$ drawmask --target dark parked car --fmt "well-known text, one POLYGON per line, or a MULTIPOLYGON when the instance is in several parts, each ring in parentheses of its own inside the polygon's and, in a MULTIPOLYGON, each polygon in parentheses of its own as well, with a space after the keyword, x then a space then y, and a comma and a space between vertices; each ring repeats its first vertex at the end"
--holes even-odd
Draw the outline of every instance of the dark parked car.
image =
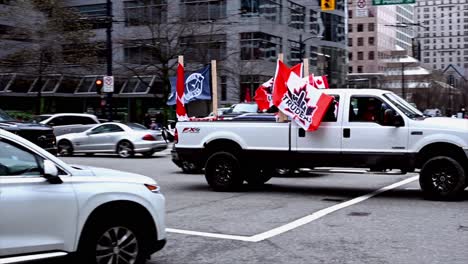
POLYGON ((10 132, 18 135, 32 142, 46 150, 55 155, 57 153, 56 144, 56 139, 52 128, 48 126, 40 124, 33 123, 29 123, 16 120, 0 109, 0 128, 10 132))

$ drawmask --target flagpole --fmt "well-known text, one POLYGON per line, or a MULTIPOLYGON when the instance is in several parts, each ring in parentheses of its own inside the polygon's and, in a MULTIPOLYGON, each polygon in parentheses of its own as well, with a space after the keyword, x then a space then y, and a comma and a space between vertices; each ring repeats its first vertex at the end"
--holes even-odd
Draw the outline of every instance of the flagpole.
POLYGON ((217 83, 217 71, 216 60, 211 60, 211 71, 212 91, 212 109, 215 116, 217 116, 218 104, 218 97, 217 92, 218 94, 217 83))
MULTIPOLYGON (((280 109, 278 112, 278 121, 276 122, 286 122, 287 118, 287 117, 280 109)), ((278 55, 278 59, 279 61, 283 61, 284 57, 284 54, 283 53, 279 53, 278 55)))
POLYGON ((304 58, 303 61, 303 78, 308 78, 309 74, 309 60, 308 58, 304 58))

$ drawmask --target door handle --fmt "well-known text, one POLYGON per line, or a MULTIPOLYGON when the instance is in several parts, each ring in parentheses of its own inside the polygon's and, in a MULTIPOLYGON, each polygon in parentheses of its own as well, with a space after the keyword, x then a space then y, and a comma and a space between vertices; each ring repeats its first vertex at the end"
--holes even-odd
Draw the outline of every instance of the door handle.
POLYGON ((299 128, 298 133, 299 137, 305 137, 305 130, 303 128, 299 128))
POLYGON ((343 137, 346 138, 350 138, 350 128, 344 128, 343 131, 343 137))

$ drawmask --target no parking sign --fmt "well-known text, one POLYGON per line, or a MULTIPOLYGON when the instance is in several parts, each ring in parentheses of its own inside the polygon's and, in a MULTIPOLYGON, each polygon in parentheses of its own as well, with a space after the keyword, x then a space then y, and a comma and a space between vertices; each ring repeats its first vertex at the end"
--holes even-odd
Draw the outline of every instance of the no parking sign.
POLYGON ((114 92, 114 77, 112 76, 104 76, 103 79, 104 84, 103 85, 103 92, 107 93, 111 93, 114 92))

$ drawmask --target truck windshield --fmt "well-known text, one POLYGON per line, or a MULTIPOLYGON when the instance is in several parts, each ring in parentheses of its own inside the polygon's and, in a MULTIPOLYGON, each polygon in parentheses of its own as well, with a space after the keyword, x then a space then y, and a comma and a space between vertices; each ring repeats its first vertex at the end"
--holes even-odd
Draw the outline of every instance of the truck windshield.
POLYGON ((232 110, 232 113, 257 113, 258 106, 256 105, 258 104, 244 104, 240 103, 240 104, 235 105, 232 110))
POLYGON ((388 93, 383 95, 386 98, 407 116, 410 118, 424 118, 424 116, 422 112, 421 112, 413 106, 400 97, 393 93, 388 93))
POLYGON ((11 117, 7 114, 7 113, 2 110, 0 110, 0 121, 16 121, 11 117))

